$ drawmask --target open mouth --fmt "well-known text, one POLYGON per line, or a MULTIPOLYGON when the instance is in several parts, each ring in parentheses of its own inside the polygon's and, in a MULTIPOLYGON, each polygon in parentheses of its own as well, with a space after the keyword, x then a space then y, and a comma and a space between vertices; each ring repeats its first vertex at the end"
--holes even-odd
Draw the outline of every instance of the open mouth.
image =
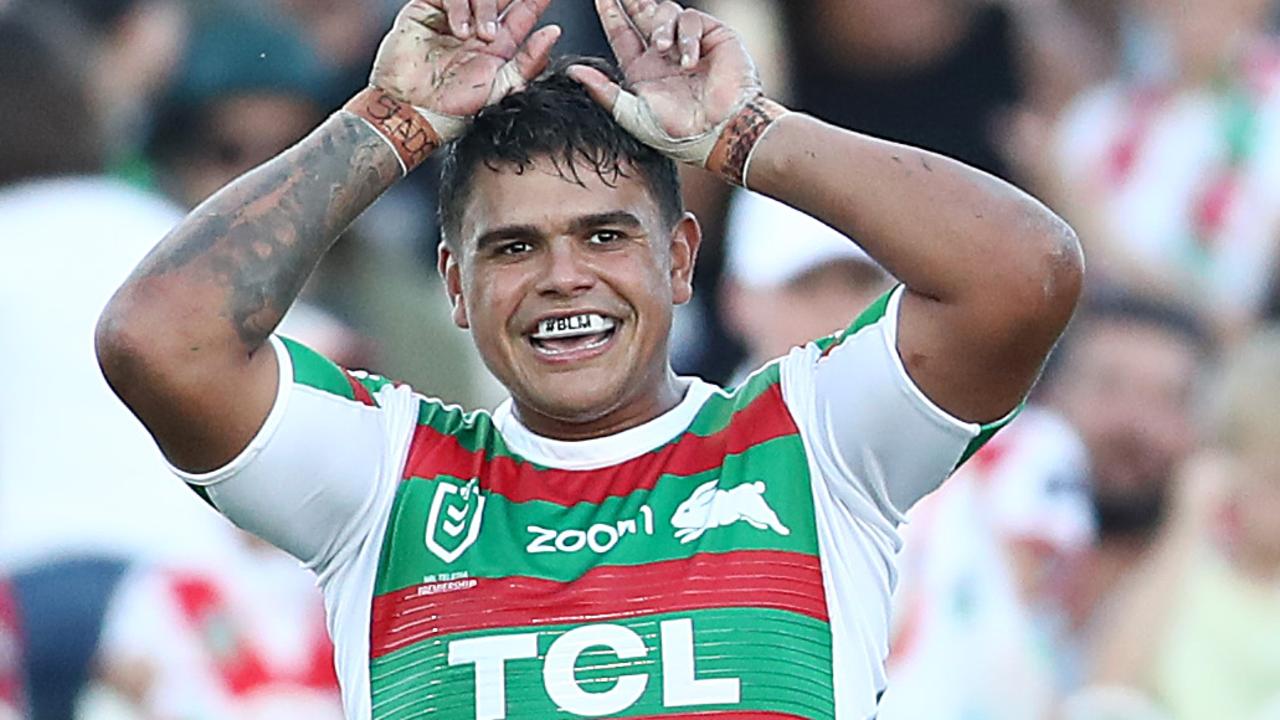
POLYGON ((587 353, 604 347, 615 335, 620 323, 615 319, 592 313, 585 313, 577 315, 549 318, 539 321, 534 332, 527 336, 534 349, 545 356, 557 358, 566 358, 587 353))

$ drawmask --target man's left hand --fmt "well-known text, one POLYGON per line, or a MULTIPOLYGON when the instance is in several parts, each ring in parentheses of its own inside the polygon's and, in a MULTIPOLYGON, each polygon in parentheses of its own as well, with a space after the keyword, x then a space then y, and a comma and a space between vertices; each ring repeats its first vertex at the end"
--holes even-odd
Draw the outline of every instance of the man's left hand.
POLYGON ((754 98, 762 92, 754 64, 738 34, 712 16, 669 1, 644 0, 595 0, 598 14, 630 88, 625 90, 595 69, 575 65, 569 73, 587 88, 594 99, 613 113, 619 124, 648 145, 679 161, 705 166, 725 126, 754 98))

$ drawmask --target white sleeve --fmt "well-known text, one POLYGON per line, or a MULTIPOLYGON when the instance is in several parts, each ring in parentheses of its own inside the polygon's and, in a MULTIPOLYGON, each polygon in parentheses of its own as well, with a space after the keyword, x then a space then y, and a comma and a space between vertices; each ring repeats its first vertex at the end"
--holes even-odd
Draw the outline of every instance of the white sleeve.
POLYGON ((867 504, 895 526, 903 521, 902 514, 936 487, 1006 421, 984 426, 957 419, 934 404, 911 380, 897 352, 897 325, 903 288, 898 288, 875 304, 845 333, 794 351, 783 363, 784 394, 822 474, 835 496, 854 508, 866 508, 867 504))
POLYGON ((271 342, 281 370, 276 400, 262 428, 244 451, 225 467, 202 475, 173 470, 236 525, 281 548, 321 575, 357 547, 391 506, 413 423, 414 395, 406 388, 347 372, 302 345, 273 336, 271 342))

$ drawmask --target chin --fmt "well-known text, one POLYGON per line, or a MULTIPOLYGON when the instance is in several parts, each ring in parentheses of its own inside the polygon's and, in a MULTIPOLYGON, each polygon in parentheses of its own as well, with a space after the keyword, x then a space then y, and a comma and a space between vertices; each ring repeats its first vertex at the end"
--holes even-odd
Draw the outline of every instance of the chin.
MULTIPOLYGON (((583 383, 580 387, 570 388, 568 392, 526 392, 522 403, 529 409, 547 417, 564 423, 577 425, 597 422, 616 410, 623 404, 621 388, 606 388, 599 385, 583 383)), ((567 378, 556 378, 561 381, 567 378)))

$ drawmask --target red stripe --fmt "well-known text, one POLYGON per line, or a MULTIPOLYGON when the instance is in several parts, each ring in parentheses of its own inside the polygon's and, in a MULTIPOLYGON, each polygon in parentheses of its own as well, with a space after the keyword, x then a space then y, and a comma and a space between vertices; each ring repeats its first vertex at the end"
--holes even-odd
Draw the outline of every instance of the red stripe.
POLYGON ((353 376, 344 371, 343 374, 347 380, 353 391, 355 399, 363 404, 370 406, 376 406, 374 399, 367 388, 353 376))
POLYGON ((456 437, 443 434, 425 424, 416 429, 403 477, 431 478, 446 475, 463 479, 478 478, 483 489, 517 503, 540 500, 568 507, 583 502, 597 504, 610 497, 624 497, 638 490, 652 490, 661 474, 690 475, 712 470, 722 466, 725 455, 741 453, 757 444, 798 432, 783 400, 780 387, 774 384, 745 408, 736 412, 725 429, 706 438, 687 434, 678 442, 617 465, 596 470, 576 471, 553 469, 540 470, 528 463, 506 456, 487 456, 483 450, 472 452, 463 447, 456 437))
POLYGON ((751 711, 733 710, 709 710, 704 712, 677 712, 671 715, 645 715, 638 717, 627 717, 627 720, 715 720, 719 717, 730 717, 734 720, 809 720, 802 715, 792 715, 788 712, 751 711))
POLYGON ((642 565, 597 567, 570 584, 528 577, 467 580, 475 586, 436 594, 418 595, 431 586, 421 585, 375 597, 372 607, 371 654, 374 659, 423 641, 457 633, 491 629, 512 629, 559 624, 606 622, 642 615, 726 608, 780 609, 824 621, 828 619, 819 560, 816 556, 774 551, 739 551, 721 554, 701 553, 690 558, 642 565))

